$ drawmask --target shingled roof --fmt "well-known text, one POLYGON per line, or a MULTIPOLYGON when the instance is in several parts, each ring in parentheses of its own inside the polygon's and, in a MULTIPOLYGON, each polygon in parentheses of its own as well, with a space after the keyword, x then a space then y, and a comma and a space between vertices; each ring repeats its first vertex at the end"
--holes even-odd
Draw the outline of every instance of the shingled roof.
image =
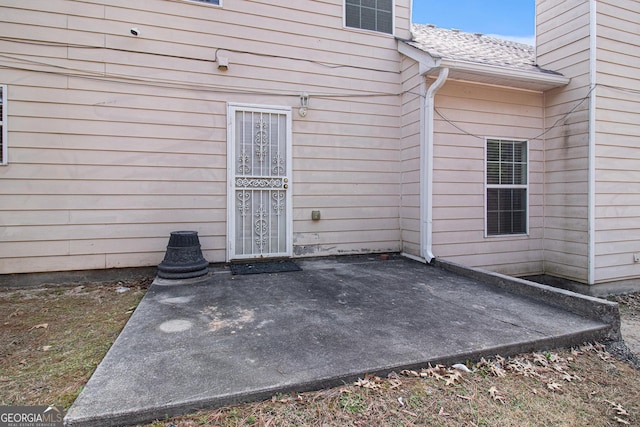
MULTIPOLYGON (((434 62, 431 66, 450 68, 454 77, 466 79, 471 77, 476 80, 499 84, 501 82, 519 87, 543 90, 565 84, 569 81, 559 73, 539 67, 536 63, 535 48, 529 45, 480 34, 468 33, 457 30, 439 28, 434 25, 412 24, 413 39, 401 42, 427 54, 434 62), (485 77, 492 74, 493 79, 485 77)), ((405 54, 409 52, 402 50, 405 54)))
POLYGON ((415 24, 412 26, 413 40, 409 44, 426 52, 435 57, 481 63, 530 70, 535 67, 535 51, 533 46, 479 34, 468 33, 457 30, 450 30, 428 25, 415 24))

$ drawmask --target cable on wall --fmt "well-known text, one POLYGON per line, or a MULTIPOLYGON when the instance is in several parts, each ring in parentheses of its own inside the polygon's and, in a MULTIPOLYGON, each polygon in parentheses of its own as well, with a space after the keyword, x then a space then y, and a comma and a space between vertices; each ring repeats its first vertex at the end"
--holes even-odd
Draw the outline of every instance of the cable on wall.
MULTIPOLYGON (((539 139, 548 133, 552 130, 560 126, 562 122, 563 122, 584 103, 589 100, 591 94, 596 87, 601 85, 596 85, 590 89, 586 95, 573 107, 554 122, 554 124, 543 132, 531 138, 527 138, 530 140, 535 140, 539 139)), ((436 113, 446 122, 452 126, 459 131, 466 135, 479 139, 485 139, 485 136, 477 135, 467 131, 461 127, 453 121, 449 119, 445 116, 436 108, 435 109, 436 113)))
POLYGON ((0 41, 5 41, 24 44, 53 47, 57 47, 98 50, 107 50, 119 52, 140 54, 179 59, 191 60, 215 63, 219 51, 251 55, 261 57, 284 59, 309 63, 332 69, 338 69, 345 68, 395 74, 400 74, 400 71, 379 69, 354 65, 340 64, 334 65, 319 61, 302 58, 256 52, 226 48, 216 48, 214 52, 214 59, 193 57, 132 50, 127 49, 66 43, 48 42, 42 42, 25 39, 6 37, 0 37, 0 41))

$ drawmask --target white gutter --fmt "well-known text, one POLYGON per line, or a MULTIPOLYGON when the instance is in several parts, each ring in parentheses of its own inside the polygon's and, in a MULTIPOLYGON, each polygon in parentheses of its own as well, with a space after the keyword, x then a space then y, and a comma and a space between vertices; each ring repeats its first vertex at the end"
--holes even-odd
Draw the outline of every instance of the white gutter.
POLYGON ((421 168, 421 228, 421 255, 430 263, 435 257, 432 251, 433 201, 433 169, 434 123, 435 104, 434 100, 436 92, 444 85, 449 73, 449 68, 441 68, 438 76, 435 82, 430 86, 426 92, 424 106, 424 121, 425 125, 424 134, 424 144, 421 144, 421 155, 422 159, 421 168))
POLYGON ((476 63, 465 61, 442 58, 438 64, 442 67, 447 67, 461 73, 468 73, 473 75, 482 76, 492 75, 502 79, 520 82, 528 82, 555 87, 567 85, 571 80, 563 75, 558 74, 537 72, 508 68, 501 66, 476 63))
POLYGON ((590 39, 589 68, 590 97, 589 108, 588 155, 588 279, 587 283, 591 285, 595 284, 595 253, 596 211, 595 207, 596 203, 596 193, 595 189, 596 185, 596 157, 595 153, 596 143, 596 98, 597 72, 596 65, 597 45, 596 0, 590 0, 590 39))
POLYGON ((505 86, 523 89, 531 89, 539 91, 544 91, 554 88, 567 85, 571 80, 560 74, 522 70, 495 65, 477 63, 461 60, 435 57, 426 52, 403 41, 398 39, 398 51, 402 54, 417 61, 419 65, 419 71, 421 75, 433 72, 442 68, 451 68, 451 74, 448 78, 455 79, 468 80, 474 82, 490 82, 494 83, 499 82, 505 86))

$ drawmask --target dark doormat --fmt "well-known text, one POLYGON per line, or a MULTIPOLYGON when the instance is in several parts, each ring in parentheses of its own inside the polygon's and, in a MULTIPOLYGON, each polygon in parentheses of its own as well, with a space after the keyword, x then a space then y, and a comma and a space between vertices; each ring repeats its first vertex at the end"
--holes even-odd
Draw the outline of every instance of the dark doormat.
POLYGON ((298 271, 302 270, 293 260, 278 260, 276 261, 264 261, 244 263, 234 263, 230 264, 230 267, 232 275, 246 275, 251 274, 276 273, 298 271))

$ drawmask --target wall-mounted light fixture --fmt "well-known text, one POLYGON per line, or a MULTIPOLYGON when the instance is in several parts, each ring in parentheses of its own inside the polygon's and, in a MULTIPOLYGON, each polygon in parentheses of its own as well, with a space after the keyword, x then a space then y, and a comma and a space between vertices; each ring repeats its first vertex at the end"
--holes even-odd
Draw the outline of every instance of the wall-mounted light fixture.
POLYGON ((309 105, 309 95, 305 92, 300 95, 300 102, 299 115, 304 118, 307 114, 309 105))

